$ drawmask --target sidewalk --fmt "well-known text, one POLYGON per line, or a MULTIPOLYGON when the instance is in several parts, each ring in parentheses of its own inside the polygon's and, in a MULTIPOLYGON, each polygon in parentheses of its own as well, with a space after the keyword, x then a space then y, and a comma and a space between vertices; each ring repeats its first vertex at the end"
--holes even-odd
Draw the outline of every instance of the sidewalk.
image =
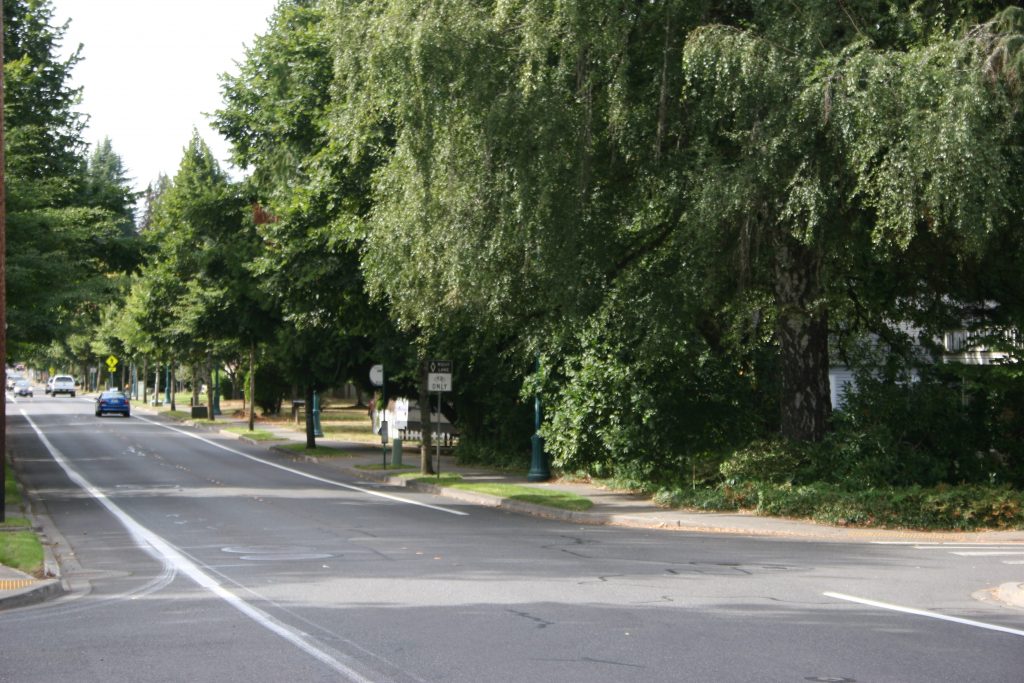
MULTIPOLYGON (((201 430, 219 432, 265 448, 276 456, 308 461, 336 470, 340 476, 378 482, 423 491, 477 505, 574 524, 601 525, 697 533, 731 534, 807 541, 864 543, 877 542, 900 543, 933 543, 1024 544, 1024 531, 937 532, 833 527, 804 520, 759 516, 747 513, 700 512, 659 508, 649 498, 625 492, 612 491, 587 483, 557 481, 537 483, 527 481, 525 477, 481 468, 457 465, 451 456, 441 456, 441 474, 458 473, 464 480, 514 484, 530 487, 568 491, 590 499, 594 505, 586 512, 569 511, 502 498, 486 494, 437 486, 422 481, 412 482, 383 471, 363 469, 359 466, 381 465, 383 455, 381 446, 318 438, 317 445, 341 449, 343 454, 313 458, 281 449, 284 444, 305 442, 304 433, 286 424, 259 423, 256 429, 273 432, 275 441, 255 441, 222 430, 245 425, 245 421, 224 416, 218 418, 219 425, 197 425, 201 430)), ((1024 583, 999 586, 996 594, 1003 602, 1024 608, 1024 583)), ((7 575, 0 572, 0 609, 7 607, 6 597, 9 592, 3 582, 7 575)), ((403 454, 403 463, 419 466, 419 455, 408 448, 403 454)), ((136 403, 132 410, 152 417, 156 410, 136 403)), ((387 461, 391 459, 389 447, 387 461)))

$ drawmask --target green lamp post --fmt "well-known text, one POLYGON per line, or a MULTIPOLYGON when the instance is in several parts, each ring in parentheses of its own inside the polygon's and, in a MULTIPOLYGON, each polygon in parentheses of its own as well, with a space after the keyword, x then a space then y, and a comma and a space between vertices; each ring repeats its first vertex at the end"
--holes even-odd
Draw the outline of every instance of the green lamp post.
MULTIPOLYGON (((539 433, 542 422, 542 405, 538 388, 535 398, 535 434, 531 437, 532 449, 531 467, 527 475, 528 481, 535 482, 548 481, 551 477, 547 456, 544 451, 544 440, 539 433)), ((534 369, 539 373, 540 367, 540 360, 538 355, 534 369)))
POLYGON ((215 368, 214 373, 214 387, 213 396, 212 415, 221 415, 222 413, 220 407, 220 391, 219 372, 219 368, 215 368))

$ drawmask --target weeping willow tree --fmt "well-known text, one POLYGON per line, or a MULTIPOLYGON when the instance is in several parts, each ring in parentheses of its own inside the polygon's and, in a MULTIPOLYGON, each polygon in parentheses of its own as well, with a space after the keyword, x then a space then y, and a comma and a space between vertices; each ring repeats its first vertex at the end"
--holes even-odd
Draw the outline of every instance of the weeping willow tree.
POLYGON ((396 0, 392 2, 335 2, 337 135, 350 141, 353 150, 388 148, 388 158, 374 178, 374 209, 368 221, 363 266, 371 292, 385 302, 401 325, 440 341, 452 330, 472 330, 468 362, 487 363, 485 351, 496 349, 525 375, 540 352, 553 378, 566 356, 580 350, 592 326, 586 323, 619 282, 634 282, 647 257, 667 248, 682 213, 679 60, 683 38, 703 10, 689 2, 640 3, 631 5, 522 1, 485 3, 396 0))
POLYGON ((1020 169, 1020 9, 1009 9, 989 22, 971 27, 944 19, 953 12, 924 15, 918 2, 881 16, 870 3, 809 3, 768 8, 754 2, 742 20, 703 26, 689 33, 683 55, 686 107, 699 182, 692 183, 693 219, 701 231, 719 236, 724 251, 732 255, 737 281, 764 288, 772 297, 771 311, 781 368, 781 432, 796 441, 819 441, 825 434, 831 409, 828 384, 830 311, 845 307, 852 292, 848 284, 879 270, 899 268, 899 259, 930 238, 939 238, 961 259, 978 254, 996 229, 1021 214, 1016 178, 1020 169))
POLYGON ((403 327, 436 336, 453 329, 485 330, 517 351, 523 369, 536 352, 545 358, 541 379, 550 396, 551 443, 564 464, 589 464, 602 457, 647 458, 655 469, 679 451, 714 447, 730 440, 704 437, 716 431, 742 436, 778 432, 795 441, 820 441, 829 426, 830 336, 867 310, 874 322, 900 318, 921 292, 940 299, 946 284, 928 276, 928 247, 940 244, 943 255, 967 261, 1020 214, 1019 171, 1019 12, 999 14, 991 3, 735 2, 600 3, 334 0, 331 13, 335 42, 334 136, 350 158, 376 154, 372 210, 367 214, 362 264, 368 287, 403 327), (772 419, 745 420, 769 388, 779 404, 772 419), (899 286, 863 285, 882 280, 899 286))

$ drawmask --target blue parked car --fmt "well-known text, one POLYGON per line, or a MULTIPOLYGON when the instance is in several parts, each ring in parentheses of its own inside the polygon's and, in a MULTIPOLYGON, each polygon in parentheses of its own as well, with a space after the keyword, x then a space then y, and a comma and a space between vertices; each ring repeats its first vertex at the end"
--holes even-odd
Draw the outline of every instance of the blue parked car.
POLYGON ((130 401, 128 396, 120 391, 113 390, 102 392, 96 400, 95 415, 99 417, 106 413, 117 413, 122 414, 126 417, 130 417, 130 401))

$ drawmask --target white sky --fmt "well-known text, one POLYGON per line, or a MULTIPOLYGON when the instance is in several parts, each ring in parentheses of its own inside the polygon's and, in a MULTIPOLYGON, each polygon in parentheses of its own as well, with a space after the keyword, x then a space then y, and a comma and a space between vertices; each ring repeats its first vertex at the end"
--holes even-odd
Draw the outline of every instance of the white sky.
POLYGON ((221 107, 220 73, 238 73, 234 62, 243 60, 245 46, 251 45, 255 36, 264 33, 278 0, 52 0, 55 26, 71 19, 64 46, 65 55, 82 43, 82 60, 73 72, 73 85, 83 87, 80 111, 91 116, 84 138, 91 145, 109 136, 137 190, 143 190, 161 173, 173 177, 195 126, 225 168, 236 177, 240 174, 227 165, 229 145, 209 127, 206 115, 221 107))

